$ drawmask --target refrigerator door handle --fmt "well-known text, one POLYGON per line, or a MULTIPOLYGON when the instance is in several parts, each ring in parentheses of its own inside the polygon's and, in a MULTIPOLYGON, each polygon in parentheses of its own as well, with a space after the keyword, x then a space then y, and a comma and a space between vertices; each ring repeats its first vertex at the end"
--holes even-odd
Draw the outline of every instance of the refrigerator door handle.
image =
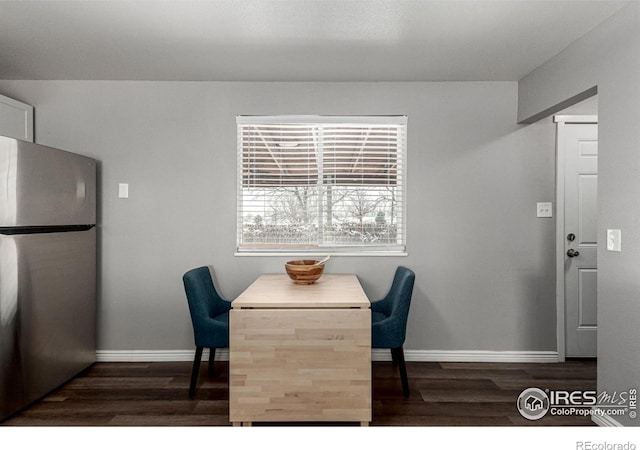
POLYGON ((91 229, 96 225, 90 224, 84 225, 51 226, 33 226, 11 227, 0 227, 0 234, 5 235, 39 234, 53 233, 86 231, 91 229))

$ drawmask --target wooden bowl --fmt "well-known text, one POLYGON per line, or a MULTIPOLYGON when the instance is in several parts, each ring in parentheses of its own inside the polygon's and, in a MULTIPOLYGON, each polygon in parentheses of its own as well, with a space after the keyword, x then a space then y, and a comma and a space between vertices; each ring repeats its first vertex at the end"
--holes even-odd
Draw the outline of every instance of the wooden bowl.
POLYGON ((320 260, 293 260, 285 263, 286 272, 293 281, 297 284, 305 285, 312 284, 321 277, 324 269, 324 264, 317 264, 320 260))

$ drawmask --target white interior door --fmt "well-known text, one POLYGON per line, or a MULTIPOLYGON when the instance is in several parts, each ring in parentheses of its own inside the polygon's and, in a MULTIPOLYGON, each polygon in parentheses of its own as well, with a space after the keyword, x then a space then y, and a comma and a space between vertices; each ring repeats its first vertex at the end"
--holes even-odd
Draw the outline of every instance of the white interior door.
POLYGON ((598 172, 598 134, 597 123, 565 123, 563 132, 564 140, 558 144, 564 146, 564 234, 565 326, 565 357, 595 357, 597 353, 597 194, 598 172))

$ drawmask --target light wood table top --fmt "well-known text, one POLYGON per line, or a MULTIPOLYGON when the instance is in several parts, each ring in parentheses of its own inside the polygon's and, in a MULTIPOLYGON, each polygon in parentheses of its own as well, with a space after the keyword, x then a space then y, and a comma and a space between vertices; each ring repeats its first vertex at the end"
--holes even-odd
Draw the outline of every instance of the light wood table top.
POLYGON ((370 308, 370 302, 355 274, 325 274, 313 284, 307 285, 297 285, 285 274, 263 274, 232 302, 232 309, 261 308, 370 308))

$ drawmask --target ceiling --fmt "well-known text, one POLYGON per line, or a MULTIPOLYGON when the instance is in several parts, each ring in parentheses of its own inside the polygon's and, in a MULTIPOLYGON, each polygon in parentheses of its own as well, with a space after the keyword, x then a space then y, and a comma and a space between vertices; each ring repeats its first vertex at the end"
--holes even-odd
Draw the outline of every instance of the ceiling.
POLYGON ((539 1, 511 0, 477 1, 381 0, 242 0, 176 1, 88 0, 50 1, 0 0, 0 79, 176 80, 237 81, 517 81, 620 9, 630 1, 599 0, 539 1))

